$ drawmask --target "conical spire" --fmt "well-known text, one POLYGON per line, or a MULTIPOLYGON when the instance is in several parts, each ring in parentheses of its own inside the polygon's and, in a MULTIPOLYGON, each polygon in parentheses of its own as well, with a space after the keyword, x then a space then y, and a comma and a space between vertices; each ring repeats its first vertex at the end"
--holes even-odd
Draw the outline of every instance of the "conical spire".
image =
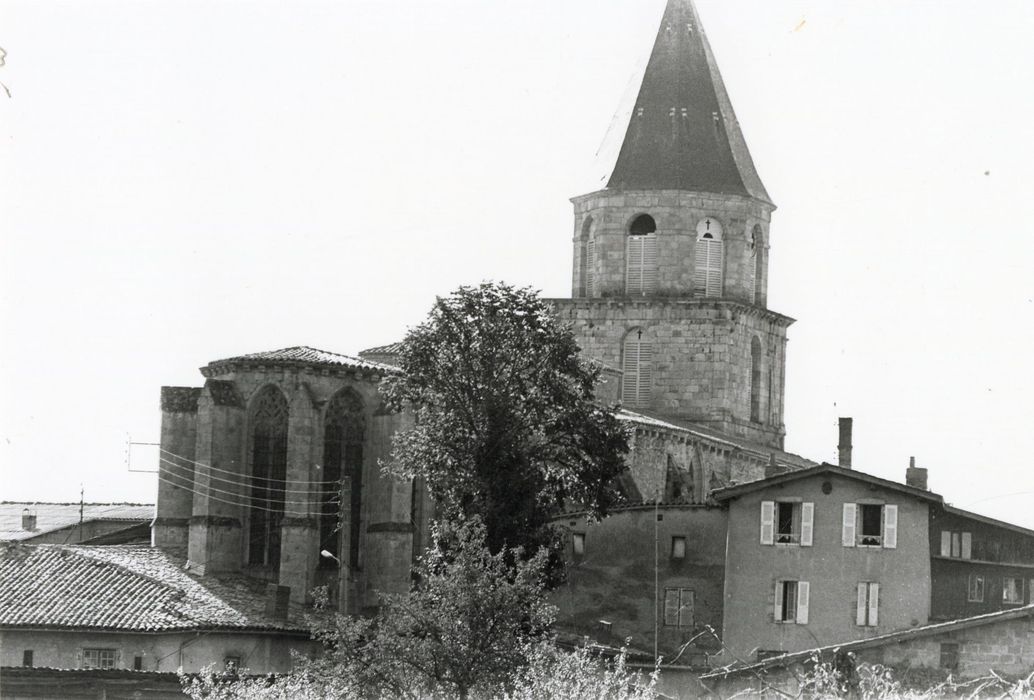
POLYGON ((745 195, 770 203, 768 195, 755 169, 692 0, 668 0, 667 5, 616 162, 607 181, 607 189, 652 189, 688 190, 722 194, 745 195))

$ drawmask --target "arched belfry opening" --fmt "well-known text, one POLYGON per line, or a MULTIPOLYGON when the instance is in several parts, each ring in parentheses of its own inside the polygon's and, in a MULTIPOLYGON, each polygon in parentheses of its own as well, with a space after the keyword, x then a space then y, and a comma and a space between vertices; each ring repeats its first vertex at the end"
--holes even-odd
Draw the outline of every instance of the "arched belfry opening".
POLYGON ((760 339, 755 335, 751 341, 750 392, 750 419, 755 422, 761 422, 762 356, 762 348, 760 339))
POLYGON ((578 291, 581 296, 592 297, 597 296, 597 275, 595 222, 592 216, 588 216, 583 222, 580 237, 580 253, 579 287, 578 291))
MULTIPOLYGON (((358 567, 362 496, 362 472, 365 425, 362 398, 351 389, 344 389, 336 394, 328 404, 324 417, 323 430, 322 493, 320 513, 320 550, 328 550, 338 557, 347 555, 350 567, 358 567), (340 553, 341 534, 344 530, 348 533, 349 552, 340 553)), ((332 558, 320 557, 321 566, 333 568, 337 564, 332 558)))
POLYGON ((750 242, 750 248, 751 260, 749 261, 748 272, 750 276, 750 284, 751 304, 761 304, 762 300, 763 271, 764 235, 761 226, 757 224, 753 227, 750 242))
POLYGON ((250 490, 248 502, 248 563, 252 566, 276 569, 280 564, 281 524, 284 516, 286 479, 288 419, 288 403, 282 392, 274 386, 266 386, 257 393, 251 402, 248 421, 249 429, 249 454, 250 490))
POLYGON ((634 408, 648 407, 651 395, 653 374, 652 364, 653 354, 653 344, 642 328, 634 328, 626 335, 622 350, 622 403, 625 407, 634 408))
POLYGON ((657 227, 654 218, 648 214, 640 214, 634 218, 630 224, 626 243, 626 295, 644 295, 656 293, 657 284, 657 240, 656 235, 657 227))
POLYGON ((697 224, 697 235, 694 254, 694 293, 699 296, 721 298, 723 290, 724 256, 723 231, 721 223, 715 217, 706 217, 697 224))

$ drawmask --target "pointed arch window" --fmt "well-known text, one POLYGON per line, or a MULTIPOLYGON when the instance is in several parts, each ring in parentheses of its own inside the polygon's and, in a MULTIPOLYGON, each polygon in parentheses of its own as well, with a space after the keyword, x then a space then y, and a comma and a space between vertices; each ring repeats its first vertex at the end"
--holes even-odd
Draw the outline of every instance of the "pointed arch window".
MULTIPOLYGON (((334 396, 327 407, 324 419, 323 468, 321 481, 334 483, 323 483, 320 513, 320 550, 326 549, 340 558, 341 533, 347 528, 349 549, 347 553, 349 565, 354 568, 358 566, 361 525, 363 448, 365 429, 362 399, 353 390, 345 389, 334 396)), ((334 567, 334 560, 320 556, 321 567, 334 567)))
POLYGON ((656 223, 650 215, 644 214, 635 218, 631 224, 626 242, 626 295, 646 295, 655 293, 657 285, 657 252, 656 223))
POLYGON ((249 418, 250 462, 251 480, 248 515, 248 561, 250 565, 277 569, 280 562, 281 525, 284 515, 287 459, 288 403, 282 392, 272 385, 259 390, 252 402, 249 418))
POLYGON ((579 291, 582 296, 593 297, 597 296, 596 248, 595 231, 595 223, 593 217, 588 216, 582 225, 580 255, 579 291))
POLYGON ((754 336, 751 342, 751 364, 750 387, 750 417, 753 422, 761 422, 761 395, 762 373, 762 350, 761 343, 758 337, 754 336))
POLYGON ((694 283, 694 294, 709 297, 722 297, 724 252, 721 225, 715 218, 707 217, 698 223, 695 256, 694 283))
POLYGON ((624 342, 622 367, 623 371, 622 388, 622 403, 627 407, 644 407, 649 404, 652 382, 652 343, 646 338, 642 329, 638 328, 631 331, 624 342))

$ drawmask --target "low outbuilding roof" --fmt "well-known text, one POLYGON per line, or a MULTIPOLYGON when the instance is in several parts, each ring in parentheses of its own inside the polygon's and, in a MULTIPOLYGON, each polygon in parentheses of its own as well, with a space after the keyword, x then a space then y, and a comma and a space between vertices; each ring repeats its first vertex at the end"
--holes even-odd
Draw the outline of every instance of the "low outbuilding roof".
POLYGON ((81 517, 83 522, 102 521, 112 521, 123 522, 128 525, 137 522, 151 522, 155 513, 155 506, 151 504, 113 503, 73 503, 1 502, 0 507, 0 540, 7 541, 27 540, 48 533, 78 525, 81 517), (36 517, 31 528, 27 529, 23 526, 23 518, 25 514, 36 517))

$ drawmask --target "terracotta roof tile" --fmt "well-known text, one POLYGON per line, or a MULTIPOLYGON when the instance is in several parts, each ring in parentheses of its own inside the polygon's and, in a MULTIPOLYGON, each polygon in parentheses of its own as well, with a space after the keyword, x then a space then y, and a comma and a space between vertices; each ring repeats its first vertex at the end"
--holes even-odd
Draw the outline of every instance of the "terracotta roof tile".
POLYGON ((227 366, 279 365, 284 366, 322 366, 349 369, 364 369, 382 372, 396 372, 397 368, 381 363, 304 346, 298 346, 275 350, 253 353, 214 361, 201 370, 205 376, 211 376, 227 366))
POLYGON ((277 620, 264 615, 265 582, 243 577, 195 577, 184 570, 185 560, 170 551, 144 546, 9 545, 0 552, 0 627, 103 629, 133 631, 165 631, 207 629, 305 631, 297 608, 287 620, 277 620))

